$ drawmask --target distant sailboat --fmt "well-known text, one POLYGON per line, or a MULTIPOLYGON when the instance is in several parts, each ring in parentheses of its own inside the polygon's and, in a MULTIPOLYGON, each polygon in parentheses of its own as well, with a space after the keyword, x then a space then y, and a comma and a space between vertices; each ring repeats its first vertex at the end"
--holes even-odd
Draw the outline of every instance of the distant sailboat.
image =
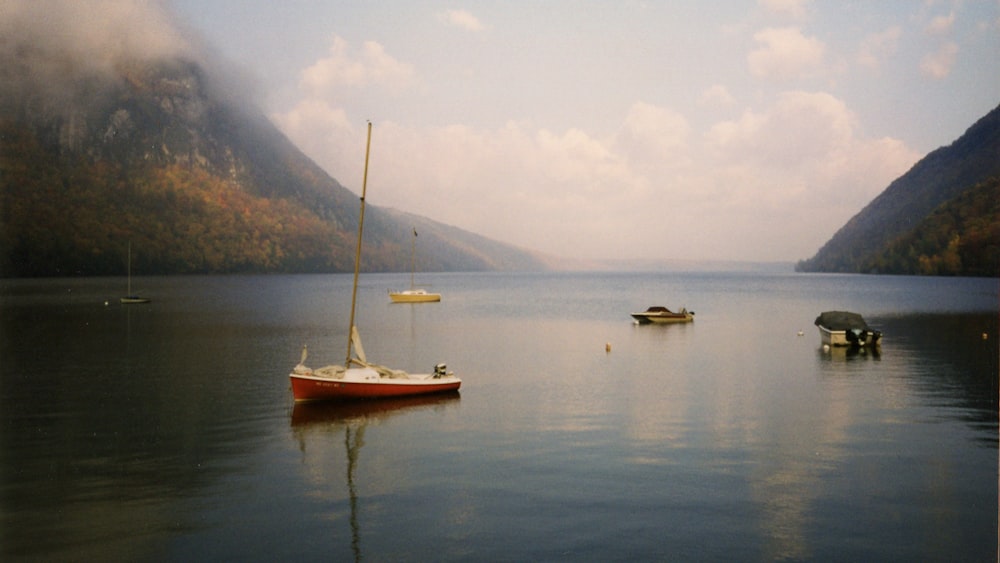
POLYGON ((411 262, 411 282, 409 290, 397 291, 390 291, 389 295, 392 301, 398 303, 439 302, 442 296, 438 293, 430 293, 423 289, 415 288, 415 284, 414 279, 416 266, 415 249, 415 244, 418 236, 415 227, 413 231, 411 262))
POLYGON ((120 304, 143 304, 150 303, 151 299, 138 296, 132 293, 131 282, 131 244, 130 241, 128 245, 127 286, 127 291, 126 296, 120 298, 120 304))
POLYGON ((361 344, 360 336, 354 324, 364 218, 369 149, 371 138, 371 126, 369 122, 359 220, 350 316, 347 355, 343 366, 331 365, 314 370, 306 366, 307 350, 303 348, 301 360, 289 375, 294 399, 298 401, 364 399, 395 397, 457 391, 462 381, 448 370, 445 364, 437 364, 431 374, 413 374, 373 364, 368 362, 361 344))

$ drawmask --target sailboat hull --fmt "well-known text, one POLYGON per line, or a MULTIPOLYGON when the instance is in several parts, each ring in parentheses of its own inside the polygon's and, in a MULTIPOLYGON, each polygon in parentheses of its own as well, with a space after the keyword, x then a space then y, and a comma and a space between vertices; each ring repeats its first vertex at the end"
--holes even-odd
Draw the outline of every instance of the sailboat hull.
POLYGON ((400 303, 440 302, 441 298, 441 295, 437 293, 429 293, 423 290, 405 290, 407 291, 395 292, 390 292, 391 302, 400 303))
POLYGON ((348 379, 336 379, 312 375, 291 373, 290 377, 292 390, 295 401, 346 400, 357 400, 412 396, 457 391, 461 385, 461 380, 453 375, 438 378, 418 379, 382 379, 371 381, 352 381, 348 379))

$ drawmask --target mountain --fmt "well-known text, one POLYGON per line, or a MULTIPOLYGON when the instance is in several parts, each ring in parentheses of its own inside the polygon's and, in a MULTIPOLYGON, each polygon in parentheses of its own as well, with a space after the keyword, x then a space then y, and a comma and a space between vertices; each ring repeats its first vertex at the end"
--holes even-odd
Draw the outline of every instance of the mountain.
POLYGON ((979 184, 940 206, 908 233, 896 239, 882 251, 863 262, 860 270, 895 274, 958 275, 991 277, 1000 276, 1000 175, 979 184))
POLYGON ((813 257, 798 263, 797 271, 818 272, 909 273, 999 276, 998 247, 1000 242, 996 237, 997 212, 988 205, 970 205, 973 196, 964 201, 958 199, 971 190, 996 194, 996 182, 991 179, 1000 178, 1000 105, 974 124, 957 140, 928 154, 843 226, 813 257), (944 251, 932 245, 915 244, 920 240, 927 241, 930 232, 935 232, 935 238, 945 240, 944 251), (965 219, 956 221, 942 219, 955 213, 964 208, 965 219), (965 265, 955 261, 961 251, 968 255, 965 265), (949 244, 953 245, 951 258, 944 258, 949 244), (939 216, 931 217, 940 208, 939 216))
MULTIPOLYGON (((145 274, 268 272, 343 272, 352 270, 359 208, 358 195, 342 186, 302 153, 255 107, 213 77, 199 61, 176 56, 141 59, 120 58, 105 65, 90 64, 73 55, 26 45, 0 50, 0 277, 123 274, 128 243, 133 247, 133 271, 145 274)), ((371 206, 367 207, 363 267, 367 271, 409 271, 411 230, 419 229, 421 270, 545 270, 544 257, 424 218, 371 206)))

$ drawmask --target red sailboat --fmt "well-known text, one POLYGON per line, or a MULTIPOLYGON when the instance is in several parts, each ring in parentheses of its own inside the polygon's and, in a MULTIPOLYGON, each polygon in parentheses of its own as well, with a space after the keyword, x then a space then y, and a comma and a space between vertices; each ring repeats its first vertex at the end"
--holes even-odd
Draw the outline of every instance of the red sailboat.
POLYGON ((296 401, 371 399, 376 398, 410 396, 459 390, 462 380, 447 370, 445 364, 437 364, 431 374, 413 374, 368 362, 361 344, 360 336, 354 324, 364 218, 366 189, 372 124, 368 122, 368 131, 356 253, 350 317, 347 356, 343 366, 336 365, 313 369, 306 366, 307 348, 303 348, 302 358, 290 375, 292 392, 296 401))

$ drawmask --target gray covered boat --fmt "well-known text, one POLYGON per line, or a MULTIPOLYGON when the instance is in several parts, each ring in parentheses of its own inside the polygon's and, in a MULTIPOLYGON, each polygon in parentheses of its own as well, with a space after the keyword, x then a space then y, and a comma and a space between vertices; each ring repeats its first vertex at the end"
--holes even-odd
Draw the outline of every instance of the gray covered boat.
POLYGON ((834 346, 848 346, 852 347, 875 346, 880 344, 882 333, 869 327, 860 314, 843 311, 828 311, 820 314, 814 321, 820 332, 823 344, 834 346))

